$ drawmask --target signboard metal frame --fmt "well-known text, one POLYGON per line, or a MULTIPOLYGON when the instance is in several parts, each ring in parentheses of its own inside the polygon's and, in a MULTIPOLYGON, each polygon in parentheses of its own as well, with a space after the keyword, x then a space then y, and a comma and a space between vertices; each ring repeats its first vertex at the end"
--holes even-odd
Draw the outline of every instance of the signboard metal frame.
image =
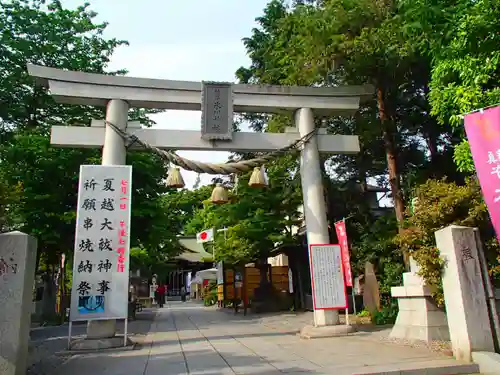
POLYGON ((314 310, 339 310, 346 309, 348 305, 348 301, 345 280, 341 247, 339 244, 310 244, 309 247, 309 260, 311 276, 312 294, 313 302, 313 306, 314 310), (337 306, 317 307, 316 299, 316 295, 318 290, 318 285, 315 285, 314 268, 314 249, 319 247, 332 247, 337 254, 340 258, 339 266, 340 268, 340 274, 338 280, 342 283, 341 287, 343 288, 344 303, 337 306))

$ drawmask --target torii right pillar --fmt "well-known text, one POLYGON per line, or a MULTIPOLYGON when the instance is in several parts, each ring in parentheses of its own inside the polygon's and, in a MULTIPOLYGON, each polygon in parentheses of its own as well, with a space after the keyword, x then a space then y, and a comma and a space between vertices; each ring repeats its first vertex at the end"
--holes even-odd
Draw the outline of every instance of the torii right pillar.
MULTIPOLYGON (((323 181, 320 156, 317 138, 315 134, 309 141, 305 143, 301 152, 300 168, 303 197, 305 221, 307 230, 306 233, 308 246, 311 244, 330 244, 325 198, 324 194, 323 181)), ((314 326, 307 326, 302 329, 300 337, 307 338, 337 336, 344 335, 354 330, 353 326, 340 325, 338 310, 314 310, 314 326)), ((295 113, 295 123, 299 131, 301 138, 313 131, 315 127, 313 111, 309 108, 300 108, 295 113)))

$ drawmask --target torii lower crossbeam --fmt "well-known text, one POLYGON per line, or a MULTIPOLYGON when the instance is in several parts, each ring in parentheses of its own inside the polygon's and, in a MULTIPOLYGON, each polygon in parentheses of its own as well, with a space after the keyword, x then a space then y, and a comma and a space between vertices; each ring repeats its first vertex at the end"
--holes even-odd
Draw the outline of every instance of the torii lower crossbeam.
MULTIPOLYGON (((127 132, 135 135, 141 140, 159 149, 174 150, 217 151, 242 152, 271 152, 286 147, 300 138, 298 131, 294 133, 281 133, 283 134, 239 132, 233 134, 233 140, 229 142, 225 141, 207 141, 200 138, 200 131, 157 129, 140 129, 128 127, 127 132)), ((103 147, 105 136, 105 128, 96 126, 86 127, 76 127, 52 126, 51 144, 60 147, 93 148, 103 147)), ((359 152, 359 144, 357 136, 318 134, 318 150, 323 153, 348 154, 354 154, 359 152)))

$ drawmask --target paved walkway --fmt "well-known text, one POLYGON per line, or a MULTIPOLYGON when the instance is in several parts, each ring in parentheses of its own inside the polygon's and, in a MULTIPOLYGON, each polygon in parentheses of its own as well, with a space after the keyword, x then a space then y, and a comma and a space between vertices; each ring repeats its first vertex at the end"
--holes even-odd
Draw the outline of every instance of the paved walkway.
POLYGON ((122 375, 173 375, 196 374, 205 375, 234 374, 276 375, 285 373, 304 374, 332 374, 336 375, 386 373, 395 374, 410 373, 402 370, 412 370, 426 367, 432 370, 411 372, 413 374, 453 374, 474 372, 469 368, 455 369, 459 363, 445 356, 434 353, 425 348, 414 348, 377 341, 366 332, 347 337, 310 340, 301 340, 296 334, 296 328, 280 323, 278 319, 270 320, 221 312, 192 303, 173 303, 158 311, 149 333, 145 338, 141 348, 137 350, 115 351, 104 351, 99 353, 75 356, 58 369, 57 375, 87 375, 91 374, 122 375), (438 371, 443 365, 449 368, 438 371))

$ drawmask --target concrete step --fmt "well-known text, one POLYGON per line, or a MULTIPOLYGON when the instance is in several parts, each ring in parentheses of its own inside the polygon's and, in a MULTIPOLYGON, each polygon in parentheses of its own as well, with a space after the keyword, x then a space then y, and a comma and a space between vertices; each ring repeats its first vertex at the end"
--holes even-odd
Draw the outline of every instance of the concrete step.
POLYGON ((479 365, 472 363, 464 363, 451 359, 438 359, 430 361, 428 360, 423 361, 407 362, 397 364, 393 363, 386 365, 379 366, 377 365, 373 366, 344 368, 340 367, 332 368, 332 374, 339 375, 355 374, 358 375, 439 375, 456 375, 479 374, 479 365))

